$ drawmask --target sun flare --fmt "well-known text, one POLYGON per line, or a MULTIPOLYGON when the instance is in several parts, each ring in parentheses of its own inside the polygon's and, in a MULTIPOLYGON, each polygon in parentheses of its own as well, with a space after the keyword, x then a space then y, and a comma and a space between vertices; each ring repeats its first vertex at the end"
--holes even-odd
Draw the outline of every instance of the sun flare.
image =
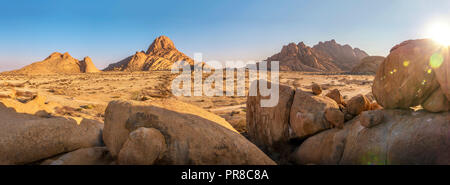
POLYGON ((429 28, 427 37, 428 37, 439 43, 443 45, 450 45, 450 27, 449 23, 439 22, 441 23, 436 23, 432 24, 429 28))

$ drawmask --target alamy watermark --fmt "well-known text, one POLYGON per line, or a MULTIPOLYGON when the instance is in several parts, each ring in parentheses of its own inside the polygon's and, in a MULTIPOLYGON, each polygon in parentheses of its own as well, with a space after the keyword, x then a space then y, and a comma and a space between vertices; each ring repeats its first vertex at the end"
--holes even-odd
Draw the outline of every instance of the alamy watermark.
POLYGON ((194 53, 194 66, 184 61, 180 61, 173 64, 171 69, 171 73, 180 74, 171 82, 172 95, 179 96, 246 96, 245 88, 246 86, 246 71, 248 71, 248 96, 257 96, 259 94, 264 97, 269 97, 266 99, 261 99, 261 107, 273 107, 278 104, 279 96, 279 61, 270 61, 270 68, 266 61, 257 62, 253 61, 244 62, 242 61, 227 61, 223 63, 215 61, 202 62, 202 53, 194 53), (203 75, 207 74, 210 75, 203 80, 203 75), (268 72, 270 75, 270 80, 268 80, 268 72), (225 86, 224 83, 224 71, 225 73, 225 86), (270 82, 270 88, 268 85, 270 82), (224 89, 226 89, 225 94, 224 89))

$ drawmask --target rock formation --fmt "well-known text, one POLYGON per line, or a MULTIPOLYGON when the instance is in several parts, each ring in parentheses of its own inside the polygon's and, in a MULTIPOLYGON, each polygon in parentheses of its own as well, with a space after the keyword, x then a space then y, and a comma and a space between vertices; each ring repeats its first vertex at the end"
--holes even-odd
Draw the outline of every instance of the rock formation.
POLYGON ((329 71, 333 72, 342 71, 350 71, 355 65, 359 63, 362 58, 369 56, 365 52, 357 48, 353 49, 350 45, 339 45, 335 40, 330 40, 332 41, 321 42, 313 47, 306 46, 303 42, 297 44, 293 43, 283 46, 282 51, 268 58, 267 61, 280 61, 280 70, 287 71, 303 71, 314 72, 329 71))
POLYGON ((385 108, 391 109, 396 108, 407 109, 421 104, 426 110, 434 112, 449 111, 449 99, 450 95, 449 84, 449 69, 450 62, 448 48, 440 45, 431 40, 423 39, 421 40, 412 40, 406 41, 392 48, 390 54, 381 64, 375 77, 372 89, 373 94, 378 103, 385 108))
POLYGON ((106 110, 105 117, 104 141, 109 150, 114 157, 118 157, 119 164, 185 164, 198 165, 207 164, 211 165, 216 164, 276 164, 253 144, 247 140, 230 126, 224 119, 197 107, 171 99, 160 100, 156 100, 149 103, 129 102, 116 101, 110 102, 106 110))
POLYGON ((337 89, 332 90, 324 96, 302 91, 298 89, 294 91, 292 87, 280 86, 280 100, 277 106, 270 108, 261 108, 258 103, 262 98, 258 96, 249 96, 247 100, 247 118, 249 135, 251 140, 265 148, 272 149, 267 151, 270 156, 279 155, 276 159, 283 162, 289 161, 295 164, 450 164, 450 132, 448 92, 448 47, 439 45, 430 40, 417 40, 404 42, 392 49, 390 55, 381 63, 376 75, 372 91, 374 98, 371 93, 366 95, 359 94, 345 102, 337 89), (408 108, 421 104, 423 108, 417 107, 413 110, 408 108), (274 148, 274 142, 283 147, 274 148), (290 117, 286 116, 286 112, 290 112, 290 117), (274 133, 278 133, 277 137, 273 137, 274 133))
POLYGON ((448 121, 449 112, 436 114, 423 111, 414 112, 407 110, 381 110, 384 118, 378 125, 368 128, 361 126, 361 120, 356 118, 346 124, 345 129, 333 129, 322 132, 314 136, 309 138, 301 144, 292 157, 296 164, 404 164, 450 164, 450 125, 448 121))
POLYGON ((78 124, 76 120, 59 117, 43 118, 32 115, 14 112, 14 109, 6 107, 0 103, 0 135, 0 164, 25 164, 48 158, 60 154, 76 150, 80 148, 87 147, 102 146, 101 136, 103 124, 92 120, 84 119, 78 124))
POLYGON ((367 74, 376 74, 378 68, 385 58, 386 57, 378 56, 370 56, 363 58, 359 64, 354 67, 351 71, 352 73, 367 74))
POLYGON ((171 70, 172 65, 176 62, 180 61, 184 61, 188 63, 192 66, 194 65, 194 61, 183 53, 177 50, 174 44, 167 36, 161 36, 156 38, 153 42, 149 47, 146 52, 143 51, 137 52, 133 55, 126 58, 116 63, 111 64, 103 71, 141 71, 164 70, 171 70))
POLYGON ((28 75, 51 74, 61 74, 84 73, 100 72, 94 65, 89 57, 85 57, 84 59, 80 61, 76 59, 71 56, 67 52, 63 54, 57 52, 53 52, 49 57, 42 61, 33 63, 20 69, 2 73, 5 74, 23 74, 28 75))

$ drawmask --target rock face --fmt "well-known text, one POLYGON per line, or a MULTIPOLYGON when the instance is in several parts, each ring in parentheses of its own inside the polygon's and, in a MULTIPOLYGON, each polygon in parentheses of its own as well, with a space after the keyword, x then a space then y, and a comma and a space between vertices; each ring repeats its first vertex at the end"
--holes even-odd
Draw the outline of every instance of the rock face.
POLYGON ((171 70, 172 65, 176 62, 180 61, 184 61, 188 63, 192 66, 194 65, 194 61, 183 53, 177 50, 173 43, 168 37, 164 36, 160 36, 153 41, 146 52, 141 51, 116 63, 110 65, 103 71, 141 71, 164 70, 171 70))
MULTIPOLYGON (((290 138, 290 132, 289 117, 294 96, 294 89, 291 87, 279 84, 279 100, 277 105, 273 107, 261 107, 261 100, 269 98, 262 95, 258 91, 257 96, 248 96, 246 106, 247 110, 246 119, 248 135, 250 140, 266 152, 276 156, 270 156, 273 158, 278 158, 285 153, 289 149, 288 142, 290 138)), ((256 80, 252 85, 252 87, 258 88, 259 83, 256 80)))
POLYGON ((380 66, 377 72, 372 89, 373 94, 378 103, 386 109, 391 109, 398 108, 407 109, 414 106, 421 105, 426 109, 433 112, 447 111, 450 93, 448 88, 449 84, 448 80, 449 60, 448 47, 444 47, 430 40, 424 39, 422 40, 412 40, 406 41, 392 48, 389 55, 380 66), (442 91, 436 94, 435 91, 442 91), (428 106, 432 104, 436 106, 428 106))
POLYGON ((335 40, 330 40, 332 41, 321 42, 313 47, 306 46, 303 42, 297 44, 293 43, 283 46, 282 51, 268 58, 267 61, 280 61, 280 70, 287 71, 306 71, 311 72, 330 71, 334 72, 339 71, 348 71, 352 69, 352 67, 359 63, 362 58, 369 56, 365 52, 357 48, 353 49, 350 45, 339 45, 335 40))
POLYGON ((33 63, 20 69, 2 73, 5 74, 24 74, 28 75, 51 74, 64 74, 81 73, 100 72, 94 65, 89 57, 85 57, 84 60, 79 61, 71 56, 67 53, 62 54, 57 52, 53 53, 43 61, 33 63))
POLYGON ((98 146, 102 145, 101 136, 103 124, 96 121, 84 119, 78 125, 76 120, 59 117, 43 118, 26 114, 17 113, 12 109, 0 104, 0 136, 0 160, 0 164, 25 164, 48 158, 55 155, 76 150, 80 148, 98 146))
POLYGON ((133 164, 143 162, 143 164, 187 164, 198 165, 207 164, 211 165, 218 164, 276 164, 253 144, 238 133, 222 118, 197 107, 174 100, 170 99, 166 99, 160 101, 156 100, 149 103, 129 102, 114 101, 110 102, 106 110, 105 117, 104 141, 114 158, 118 155, 120 164, 133 164), (144 127, 149 129, 140 129, 144 127))
POLYGON ((386 57, 378 56, 370 56, 363 58, 359 64, 354 67, 351 71, 353 73, 373 74, 376 74, 378 68, 385 58, 386 57))
POLYGON ((429 113, 425 111, 420 111, 416 112, 408 110, 378 110, 383 114, 384 120, 379 124, 370 128, 366 128, 360 125, 360 119, 354 119, 348 123, 343 129, 333 129, 322 132, 307 139, 295 152, 292 159, 298 164, 446 164, 450 164, 450 131, 449 112, 438 113, 429 113))

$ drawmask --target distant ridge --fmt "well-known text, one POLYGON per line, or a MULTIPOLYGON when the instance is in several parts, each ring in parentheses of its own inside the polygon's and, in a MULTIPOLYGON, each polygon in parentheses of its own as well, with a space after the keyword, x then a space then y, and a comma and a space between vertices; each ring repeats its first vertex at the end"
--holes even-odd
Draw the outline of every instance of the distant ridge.
POLYGON ((80 61, 74 58, 67 52, 63 54, 57 52, 52 53, 52 54, 42 61, 33 63, 24 67, 20 69, 6 72, 1 74, 24 74, 28 75, 47 74, 60 74, 81 73, 87 73, 100 72, 100 70, 96 68, 92 61, 89 57, 85 57, 84 59, 80 61))
POLYGON ((349 45, 340 45, 334 39, 326 42, 320 42, 312 47, 310 47, 301 42, 297 44, 293 43, 284 46, 279 53, 267 58, 267 62, 274 61, 279 61, 281 71, 295 71, 318 72, 329 72, 350 71, 355 66, 360 63, 361 59, 369 55, 365 52, 357 48, 353 48, 349 45))

